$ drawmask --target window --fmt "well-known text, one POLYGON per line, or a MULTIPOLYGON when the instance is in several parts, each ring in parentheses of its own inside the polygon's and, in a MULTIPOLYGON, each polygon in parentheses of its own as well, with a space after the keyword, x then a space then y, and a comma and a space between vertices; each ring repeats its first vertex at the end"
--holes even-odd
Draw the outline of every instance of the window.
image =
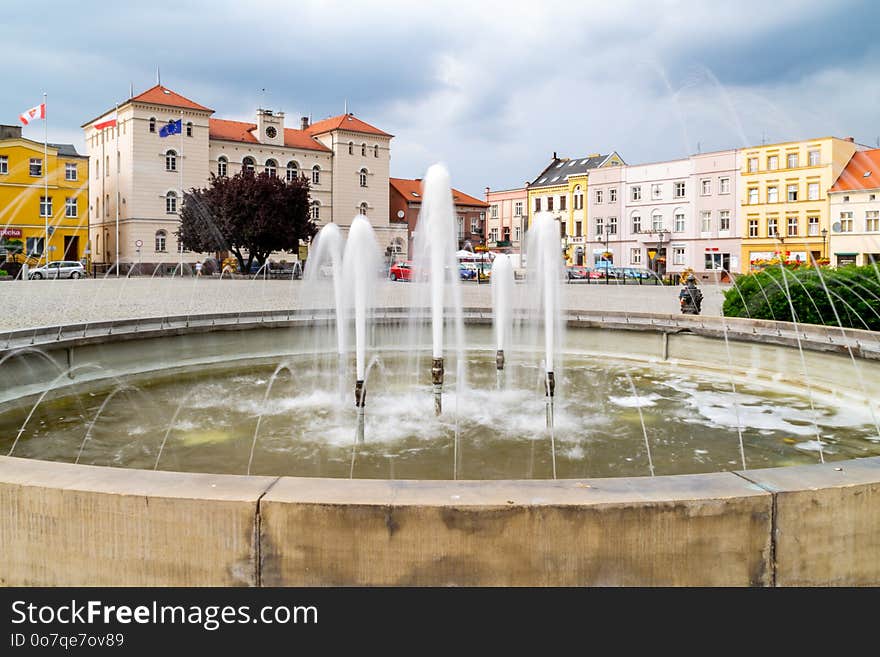
POLYGON ((490 206, 490 215, 492 219, 497 219, 498 217, 498 204, 494 204, 490 206))
POLYGON ((77 165, 74 163, 65 163, 65 180, 70 181, 76 181, 78 178, 77 169, 77 165))
POLYGON ((869 195, 868 200, 872 202, 876 200, 876 194, 872 194, 874 193, 870 194, 869 195))
POLYGON ((686 193, 686 186, 685 182, 675 182, 674 185, 674 198, 684 198, 686 193))
POLYGON ((819 216, 807 216, 808 226, 808 236, 819 236, 819 216))
POLYGON ((719 179, 720 187, 719 194, 730 194, 730 177, 723 177, 719 179))
POLYGON ((604 217, 597 217, 595 220, 595 225, 596 233, 595 233, 597 237, 601 237, 604 232, 604 217))
POLYGON ((534 211, 536 212, 540 212, 541 210, 541 199, 537 197, 535 199, 534 207, 534 211))
POLYGON ((612 235, 617 235, 617 217, 608 217, 608 233, 612 235))
POLYGON ((567 209, 567 196, 562 194, 559 198, 559 208, 562 212, 563 211, 567 209))
POLYGON ((711 179, 701 179, 701 195, 706 196, 711 194, 711 179))
POLYGON ((218 160, 218 177, 226 177, 228 174, 228 159, 222 155, 218 160))
POLYGON ((53 212, 52 201, 52 197, 40 196, 40 217, 51 217, 53 212))
POLYGON ((376 145, 374 147, 374 158, 378 158, 379 156, 379 147, 380 146, 376 145))
POLYGON ((607 191, 609 191, 609 202, 613 203, 617 201, 617 189, 615 188, 611 188, 607 191))
POLYGON ((96 197, 95 199, 94 206, 94 215, 96 218, 100 216, 100 197, 96 197))
POLYGON ((767 203, 778 203, 778 186, 769 186, 767 189, 767 203))
POLYGON ((673 265, 685 265, 685 247, 675 247, 672 249, 673 261, 673 265))
POLYGON ((754 205, 759 203, 758 195, 758 188, 748 188, 748 200, 749 204, 754 205))
POLYGON ((149 132, 151 133, 155 133, 156 131, 156 119, 154 118, 150 118, 149 121, 149 132))
POLYGON ((523 212, 523 203, 521 202, 516 202, 514 205, 514 216, 522 216, 523 212))
POLYGON ((758 157, 749 157, 748 159, 748 163, 747 172, 758 172, 758 157))
POLYGON ((774 237, 778 236, 778 220, 775 218, 771 218, 767 220, 767 233, 768 237, 774 237))
POLYGON ((350 141, 348 143, 348 151, 349 155, 353 155, 353 143, 354 142, 350 141))
POLYGON ((105 177, 109 177, 110 167, 110 155, 106 156, 105 168, 105 172, 104 173, 105 177))
POLYGON ((97 179, 100 178, 100 160, 97 158, 95 158, 94 163, 95 178, 97 179))
POLYGON ((310 208, 311 219, 316 221, 320 219, 320 202, 316 200, 317 201, 312 201, 310 208))
POLYGON ((767 157, 767 170, 774 170, 778 169, 778 165, 779 159, 777 155, 772 155, 767 157))
POLYGON ((359 214, 364 215, 362 216, 367 216, 368 206, 369 205, 365 202, 361 202, 359 206, 359 214))
POLYGON ((578 237, 582 237, 582 222, 580 221, 576 221, 575 224, 575 236, 578 237))
POLYGON ((640 233, 642 229, 641 216, 637 213, 632 215, 631 219, 632 227, 632 233, 640 233))
POLYGON ((719 214, 719 231, 730 231, 730 210, 721 210, 719 214))
POLYGON ((787 168, 798 168, 798 153, 788 153, 787 156, 787 168))
POLYGON ((662 189, 660 184, 652 184, 651 189, 652 199, 656 200, 661 198, 662 194, 662 189))
POLYGON ((65 216, 68 218, 76 218, 78 214, 78 208, 77 199, 74 197, 67 197, 65 201, 65 216))
POLYGON ((292 181, 296 179, 298 175, 298 165, 295 161, 291 161, 287 163, 286 170, 286 178, 288 182, 292 181))
POLYGON ((367 147, 365 143, 362 143, 361 148, 362 156, 366 156, 366 149, 367 147))
POLYGON ((810 150, 808 153, 808 158, 809 166, 818 166, 820 163, 820 150, 810 150))
POLYGON ((865 230, 871 232, 876 232, 880 231, 880 211, 874 210, 865 212, 865 230))
POLYGON ((641 265, 642 261, 642 252, 641 248, 630 248, 630 264, 635 265, 641 265))
POLYGON ((521 227, 517 226, 515 229, 515 241, 520 243, 521 239, 521 227))
POLYGON ((637 201, 641 200, 641 186, 633 186, 631 189, 631 201, 637 201))
POLYGON ((459 215, 457 216, 458 232, 458 239, 461 240, 464 238, 464 217, 459 215))
POLYGON ((29 163, 29 175, 32 177, 38 177, 42 176, 42 159, 38 158, 30 158, 29 163))
POLYGON ((489 239, 493 242, 497 242, 498 240, 498 228, 494 227, 490 229, 489 239))
POLYGON ((548 197, 547 198, 547 210, 552 212, 554 208, 554 197, 550 196, 548 197))
POLYGON ((312 169, 312 184, 316 185, 320 185, 320 168, 318 165, 314 165, 312 169))
POLYGON ((243 171, 254 173, 255 169, 255 161, 252 157, 248 156, 242 159, 242 167, 243 171))
POLYGON ((4 175, 8 175, 8 156, 0 156, 0 174, 4 175))
POLYGON ((105 211, 105 217, 109 217, 110 213, 110 197, 108 193, 107 195, 105 195, 104 207, 105 211))
POLYGON ((663 228, 663 217, 660 212, 656 212, 652 214, 652 230, 656 232, 663 228))
POLYGON ((475 217, 471 217, 470 222, 470 230, 471 234, 480 234, 480 228, 479 219, 475 217))
MULTIPOLYGON (((177 170, 177 156, 176 151, 172 150, 168 150, 165 155, 166 163, 166 171, 173 172, 177 170)), ((107 172, 107 168, 105 165, 105 175, 107 172)))
POLYGON ((193 123, 189 121, 186 125, 186 136, 189 137, 193 137, 193 123))
POLYGON ((155 233, 155 252, 166 252, 166 243, 167 235, 164 230, 160 230, 155 233))
POLYGON ((789 237, 798 236, 799 221, 797 216, 790 216, 786 218, 787 230, 787 236, 789 237))
POLYGON ((794 202, 798 201, 798 184, 787 184, 787 200, 790 202, 794 202))
POLYGON ((169 191, 166 195, 165 199, 166 201, 166 214, 175 214, 177 211, 177 194, 173 191, 169 191))
POLYGON ((749 234, 748 232, 749 237, 755 238, 758 237, 758 219, 749 219, 749 234))
POLYGON ((583 209, 583 193, 579 184, 574 190, 574 209, 577 210, 583 209))
POLYGON ((358 177, 359 175, 359 183, 360 187, 367 187, 367 178, 368 172, 366 168, 362 168, 359 172, 358 177))
POLYGON ((277 162, 273 159, 268 159, 265 164, 265 173, 272 177, 276 177, 277 173, 277 162))
POLYGON ((849 195, 845 195, 842 197, 842 201, 845 202, 849 202, 850 198, 849 195))
POLYGON ((849 232, 853 232, 853 212, 840 212, 840 232, 845 233, 849 232))
POLYGON ((712 228, 712 215, 711 211, 701 211, 701 232, 706 233, 711 232, 712 228))
POLYGON ((680 210, 676 210, 674 214, 674 232, 685 232, 686 228, 686 224, 685 213, 680 210))
POLYGON ((599 189, 598 188, 595 192, 595 204, 599 204, 603 203, 603 190, 599 189))
POLYGON ((819 200, 819 183, 815 182, 812 182, 807 184, 808 190, 808 200, 819 200))
POLYGON ((44 248, 44 238, 26 237, 26 254, 29 256, 39 256, 43 254, 44 248))

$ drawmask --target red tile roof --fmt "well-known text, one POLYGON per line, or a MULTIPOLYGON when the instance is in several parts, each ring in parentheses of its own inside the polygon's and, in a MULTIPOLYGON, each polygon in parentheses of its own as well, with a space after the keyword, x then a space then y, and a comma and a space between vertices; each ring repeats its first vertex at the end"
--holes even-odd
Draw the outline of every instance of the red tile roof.
MULTIPOLYGON (((422 198, 422 179, 409 179, 389 178, 390 185, 409 202, 421 202, 422 198)), ((487 203, 453 188, 452 193, 455 206, 467 206, 488 207, 487 203)))
MULTIPOLYGON (((252 123, 211 118, 209 122, 209 135, 211 139, 241 142, 255 144, 259 143, 253 133, 257 125, 252 123)), ((284 133, 284 145, 288 147, 297 148, 305 150, 314 150, 329 152, 329 148, 320 143, 307 133, 300 130, 285 128, 284 133)))
POLYGON ((160 105, 213 112, 213 110, 198 104, 160 85, 157 85, 132 98, 131 101, 136 101, 160 105))
POLYGON ((349 113, 322 120, 314 123, 307 128, 307 132, 314 135, 325 133, 334 130, 344 130, 390 137, 394 137, 393 136, 357 118, 352 114, 349 113))
POLYGON ((841 172, 837 180, 831 188, 830 192, 875 189, 880 188, 880 148, 862 151, 856 151, 847 165, 841 172))

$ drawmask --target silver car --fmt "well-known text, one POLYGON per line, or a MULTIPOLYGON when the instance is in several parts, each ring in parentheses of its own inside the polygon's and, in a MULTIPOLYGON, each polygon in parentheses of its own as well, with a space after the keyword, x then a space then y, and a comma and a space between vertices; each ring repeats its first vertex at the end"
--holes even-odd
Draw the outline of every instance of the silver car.
POLYGON ((61 278, 67 278, 76 279, 84 277, 86 274, 84 266, 81 262, 75 261, 55 261, 41 267, 31 269, 28 274, 28 278, 33 280, 38 279, 50 278, 54 279, 61 278))

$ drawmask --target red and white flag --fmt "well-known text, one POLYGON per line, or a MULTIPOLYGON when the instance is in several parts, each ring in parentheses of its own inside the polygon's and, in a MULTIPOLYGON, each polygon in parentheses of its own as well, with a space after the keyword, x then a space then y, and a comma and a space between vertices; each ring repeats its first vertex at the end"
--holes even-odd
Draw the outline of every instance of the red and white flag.
POLYGON ((101 130, 110 127, 116 126, 117 122, 117 114, 115 111, 110 115, 92 125, 95 130, 101 130))
POLYGON ((46 119, 46 103, 41 104, 28 110, 20 114, 20 121, 26 126, 32 121, 38 119, 46 119))

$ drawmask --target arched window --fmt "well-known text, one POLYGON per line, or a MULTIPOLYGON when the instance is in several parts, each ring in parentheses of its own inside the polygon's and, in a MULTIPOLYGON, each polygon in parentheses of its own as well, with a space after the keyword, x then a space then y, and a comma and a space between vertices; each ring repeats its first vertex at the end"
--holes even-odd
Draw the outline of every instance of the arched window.
POLYGON ((362 156, 366 156, 366 144, 364 143, 363 142, 361 146, 362 156))
POLYGON ((166 252, 166 244, 167 234, 164 230, 160 230, 155 233, 155 252, 166 252))
POLYGON ((312 220, 320 220, 320 201, 315 200, 310 203, 310 212, 312 220))
POLYGON ((176 151, 172 150, 168 150, 165 155, 166 161, 166 171, 173 172, 177 170, 177 155, 176 151))
POLYGON ((353 143, 354 142, 350 141, 348 143, 348 151, 349 155, 353 155, 353 143))
POLYGON ((663 215, 659 210, 655 210, 652 214, 652 230, 657 231, 663 228, 663 215))
POLYGON ((377 158, 379 157, 379 147, 380 146, 376 145, 374 147, 374 157, 377 158))
POLYGON ((577 185, 574 189, 573 195, 574 197, 574 210, 583 209, 583 192, 581 186, 577 185))
POLYGON ((314 165, 312 169, 312 184, 316 185, 320 184, 320 169, 319 165, 314 165))
POLYGON ((166 195, 165 199, 166 201, 166 214, 177 214, 177 202, 178 200, 176 192, 170 190, 166 195))
POLYGON ((218 177, 226 177, 228 174, 228 159, 224 156, 218 157, 218 177))
POLYGON ((359 172, 359 181, 360 187, 367 187, 367 180, 368 172, 366 168, 362 168, 359 172))
POLYGON ((277 162, 273 159, 268 159, 265 164, 265 172, 271 177, 275 177, 277 172, 277 162))
POLYGON ((152 116, 149 120, 149 132, 151 133, 155 133, 156 131, 156 119, 152 116))
POLYGON ((286 180, 289 182, 294 180, 297 178, 299 169, 298 165, 295 161, 291 161, 287 163, 286 172, 286 180))
POLYGON ((244 171, 254 172, 255 168, 255 161, 252 157, 248 156, 242 159, 242 167, 244 171))
POLYGON ((642 232, 642 222, 641 213, 638 211, 634 211, 631 215, 631 232, 635 234, 642 232))
POLYGON ((368 205, 366 202, 362 202, 359 206, 359 214, 366 216, 367 214, 368 209, 368 205))
POLYGON ((193 123, 189 121, 186 125, 186 136, 188 137, 192 137, 193 135, 193 123))

